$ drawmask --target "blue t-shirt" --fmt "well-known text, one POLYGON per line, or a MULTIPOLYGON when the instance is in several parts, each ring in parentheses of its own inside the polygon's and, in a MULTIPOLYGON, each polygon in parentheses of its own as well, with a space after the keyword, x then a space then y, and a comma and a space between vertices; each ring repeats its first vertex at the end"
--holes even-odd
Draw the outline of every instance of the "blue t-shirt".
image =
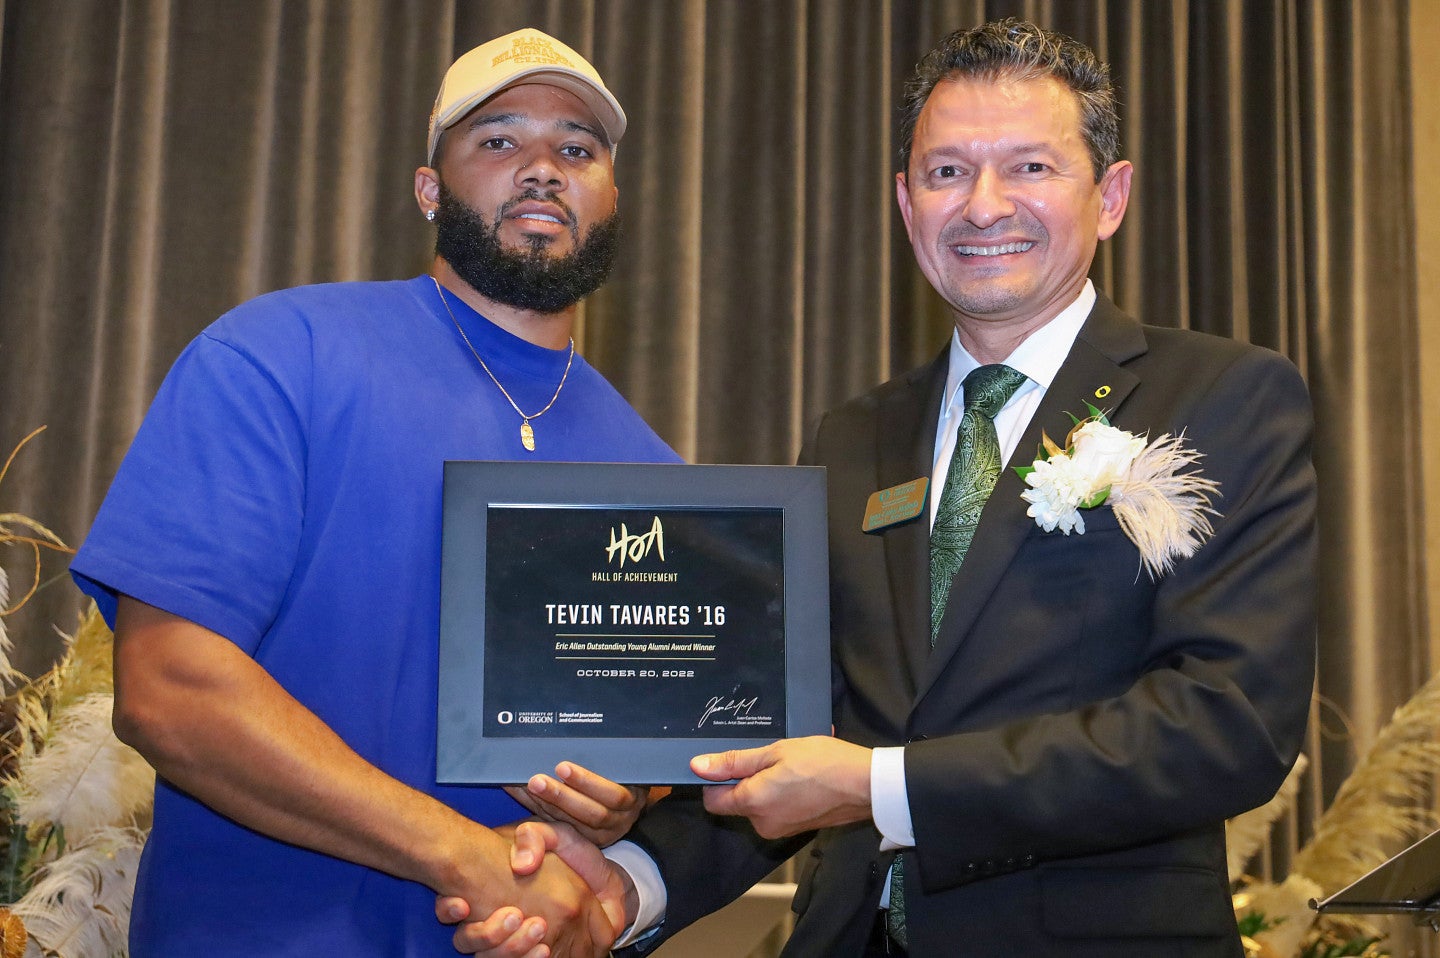
MULTIPOLYGON (((265 294, 227 313, 188 346, 163 383, 71 570, 113 624, 117 592, 174 613, 231 639, 369 762, 483 824, 501 824, 527 814, 500 789, 436 785, 435 750, 442 467, 447 458, 673 462, 679 458, 578 354, 555 404, 533 423, 536 451, 521 447, 520 418, 462 342, 429 276, 403 282, 330 284, 265 294)), ((131 955, 452 955, 451 930, 436 922, 430 890, 353 864, 270 840, 224 818, 162 781, 157 784, 153 831, 142 859, 131 924, 131 955)), ((569 351, 539 348, 506 332, 450 296, 451 309, 480 354, 523 411, 538 410, 551 400, 569 351)))

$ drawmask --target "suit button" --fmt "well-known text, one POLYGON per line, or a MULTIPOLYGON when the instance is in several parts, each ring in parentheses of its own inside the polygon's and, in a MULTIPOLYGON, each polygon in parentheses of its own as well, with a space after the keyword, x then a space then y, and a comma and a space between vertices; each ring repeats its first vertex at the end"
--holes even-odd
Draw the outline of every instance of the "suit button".
POLYGON ((1026 855, 1022 860, 1022 866, 1026 868, 1030 868, 1035 866, 1036 860, 1034 855, 1026 855))
POLYGON ((977 870, 978 867, 976 863, 972 862, 968 862, 965 867, 965 871, 969 874, 974 874, 977 870))
POLYGON ((1007 858, 1004 863, 1005 870, 1012 871, 1016 869, 1016 860, 1013 858, 1007 858))

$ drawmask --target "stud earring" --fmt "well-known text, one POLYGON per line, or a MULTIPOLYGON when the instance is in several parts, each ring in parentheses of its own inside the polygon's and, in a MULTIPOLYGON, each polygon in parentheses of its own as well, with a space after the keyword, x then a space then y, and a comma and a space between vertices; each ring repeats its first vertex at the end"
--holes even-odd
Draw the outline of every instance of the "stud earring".
POLYGON ((430 209, 425 212, 425 217, 427 221, 433 222, 437 213, 434 209, 430 209))

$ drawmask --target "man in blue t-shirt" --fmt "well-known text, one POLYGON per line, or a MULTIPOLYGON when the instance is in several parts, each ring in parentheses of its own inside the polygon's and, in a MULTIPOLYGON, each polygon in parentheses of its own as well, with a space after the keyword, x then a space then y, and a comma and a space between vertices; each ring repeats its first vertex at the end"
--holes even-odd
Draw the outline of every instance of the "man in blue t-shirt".
POLYGON ((615 936, 611 920, 581 877, 550 855, 534 880, 512 877, 505 826, 532 813, 574 823, 597 843, 612 842, 632 824, 645 796, 568 763, 515 789, 439 786, 434 780, 442 465, 447 458, 673 462, 679 459, 574 348, 571 334, 578 301, 602 284, 613 260, 618 225, 613 157, 626 117, 590 63, 538 30, 522 30, 469 51, 447 71, 431 117, 427 161, 414 178, 418 207, 438 228, 431 273, 404 282, 331 284, 274 292, 233 309, 193 341, 167 376, 72 569, 115 628, 116 727, 158 770, 154 828, 140 866, 131 925, 131 955, 437 955, 451 953, 451 930, 435 920, 434 895, 452 896, 480 916, 510 904, 545 918, 553 954, 603 954, 615 936))

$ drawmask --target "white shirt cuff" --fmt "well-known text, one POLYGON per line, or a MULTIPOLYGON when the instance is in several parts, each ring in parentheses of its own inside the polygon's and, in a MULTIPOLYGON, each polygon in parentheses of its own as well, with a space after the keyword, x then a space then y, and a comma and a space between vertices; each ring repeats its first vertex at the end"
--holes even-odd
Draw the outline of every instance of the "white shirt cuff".
POLYGON ((876 826, 882 836, 881 850, 913 847, 915 842, 904 769, 904 747, 872 748, 871 787, 872 812, 876 826))
POLYGON ((667 892, 657 865, 646 852, 633 842, 620 840, 603 849, 604 856, 614 864, 628 873, 636 888, 638 899, 638 912, 634 923, 623 932, 612 947, 617 949, 630 945, 649 933, 663 921, 668 903, 667 892))

